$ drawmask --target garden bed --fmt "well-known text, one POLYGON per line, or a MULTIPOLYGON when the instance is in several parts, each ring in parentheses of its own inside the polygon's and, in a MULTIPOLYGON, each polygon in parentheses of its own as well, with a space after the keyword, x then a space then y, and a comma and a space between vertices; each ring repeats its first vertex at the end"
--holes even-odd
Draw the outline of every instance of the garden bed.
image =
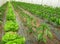
MULTIPOLYGON (((54 40, 51 41, 51 40, 48 39, 48 41, 47 44, 50 43, 50 44, 53 44, 54 43, 55 44, 55 42, 54 41, 57 40, 57 42, 56 43, 59 43, 56 37, 55 37, 55 34, 54 37, 55 37, 54 40), (50 42, 49 41, 50 41, 50 42), (50 42, 51 42, 51 43, 50 42)), ((15 11, 18 13, 19 13, 19 11, 22 11, 22 10, 18 10, 18 9, 16 9, 16 7, 15 7, 15 11)), ((24 23, 22 20, 24 19, 22 19, 20 21, 22 21, 23 24, 25 25, 25 28, 29 29, 24 23)), ((38 44, 38 42, 36 41, 36 44, 38 44)), ((20 18, 21 18, 21 15, 20 18)), ((29 37, 29 36, 26 36, 29 37)), ((34 38, 32 37, 32 38, 34 38)), ((42 44, 44 44, 42 43, 42 44)), ((26 31, 26 30, 25 30, 26 31)), ((33 36, 33 35, 32 35, 33 36)))

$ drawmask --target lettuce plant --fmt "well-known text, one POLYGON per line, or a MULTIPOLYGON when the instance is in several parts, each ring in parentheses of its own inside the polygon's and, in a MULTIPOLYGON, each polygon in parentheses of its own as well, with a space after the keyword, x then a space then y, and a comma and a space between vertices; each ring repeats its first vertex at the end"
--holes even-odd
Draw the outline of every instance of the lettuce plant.
POLYGON ((2 37, 2 41, 6 42, 16 39, 18 36, 16 32, 9 32, 5 33, 6 34, 2 37))
POLYGON ((7 43, 4 44, 25 44, 25 38, 21 37, 23 38, 16 39, 12 41, 8 41, 7 43))
POLYGON ((8 9, 6 17, 7 20, 13 20, 13 21, 17 19, 15 19, 16 17, 12 8, 12 6, 9 2, 8 5, 8 9))
POLYGON ((8 21, 5 23, 4 30, 7 31, 17 31, 19 27, 17 23, 18 22, 8 21))
POLYGON ((8 41, 7 43, 4 44, 25 44, 25 38, 19 38, 21 39, 16 39, 12 41, 8 41))
POLYGON ((21 36, 20 36, 15 32, 8 32, 2 37, 2 41, 6 42, 4 43, 7 44, 24 44, 25 42, 25 38, 21 36))
POLYGON ((16 20, 15 17, 16 19, 15 15, 9 14, 7 14, 6 17, 7 20, 12 20, 12 21, 16 20))
POLYGON ((13 20, 13 21, 17 19, 15 19, 16 17, 11 7, 10 9, 9 7, 6 17, 7 20, 13 20))

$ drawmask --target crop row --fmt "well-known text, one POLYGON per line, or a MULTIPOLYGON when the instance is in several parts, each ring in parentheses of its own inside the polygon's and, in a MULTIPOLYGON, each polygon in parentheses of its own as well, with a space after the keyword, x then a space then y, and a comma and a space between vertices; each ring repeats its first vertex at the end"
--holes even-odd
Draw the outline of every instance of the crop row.
POLYGON ((18 13, 20 17, 20 18, 23 23, 28 29, 29 34, 30 33, 33 33, 37 38, 37 39, 39 42, 42 41, 45 43, 47 42, 47 38, 45 37, 49 37, 51 40, 52 36, 52 33, 50 31, 50 27, 45 23, 41 23, 36 19, 33 17, 32 17, 25 13, 19 8, 18 7, 16 3, 12 3, 15 9, 18 13))
POLYGON ((2 38, 2 40, 4 43, 5 44, 25 44, 25 38, 17 34, 17 32, 19 28, 19 26, 17 22, 16 21, 16 17, 11 4, 12 3, 8 2, 8 6, 7 9, 8 9, 6 13, 6 21, 4 27, 4 31, 6 32, 2 38))
POLYGON ((3 21, 3 17, 5 12, 7 3, 3 5, 0 7, 0 25, 1 25, 3 21))
POLYGON ((18 6, 24 8, 26 10, 27 10, 38 17, 46 20, 51 23, 53 23, 57 25, 57 26, 60 25, 60 8, 57 7, 55 8, 44 5, 45 6, 42 5, 32 4, 20 2, 15 2, 18 6))

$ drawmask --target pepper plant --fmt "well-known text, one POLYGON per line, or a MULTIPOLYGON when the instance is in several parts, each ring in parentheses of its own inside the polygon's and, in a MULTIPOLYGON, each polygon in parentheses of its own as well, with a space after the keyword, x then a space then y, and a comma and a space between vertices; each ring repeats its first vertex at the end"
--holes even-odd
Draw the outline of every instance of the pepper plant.
POLYGON ((51 34, 50 28, 47 24, 43 23, 42 23, 38 29, 37 27, 37 32, 38 36, 37 37, 38 41, 43 41, 45 44, 47 42, 47 38, 48 38, 52 39, 53 37, 52 32, 51 34))

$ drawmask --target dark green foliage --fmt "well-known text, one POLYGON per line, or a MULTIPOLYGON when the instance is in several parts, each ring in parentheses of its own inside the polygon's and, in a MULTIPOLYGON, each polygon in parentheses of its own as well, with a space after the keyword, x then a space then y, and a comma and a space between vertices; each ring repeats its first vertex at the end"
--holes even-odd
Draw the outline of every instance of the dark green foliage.
POLYGON ((57 7, 57 8, 50 7, 45 5, 44 6, 42 5, 33 4, 21 2, 13 2, 18 6, 24 8, 26 10, 27 10, 33 14, 39 17, 40 18, 46 19, 47 21, 51 23, 52 22, 57 25, 60 25, 60 21, 59 23, 60 20, 57 21, 56 19, 58 19, 56 18, 60 19, 60 8, 57 7))
POLYGON ((47 41, 48 36, 51 40, 53 38, 52 34, 50 30, 50 27, 46 24, 44 23, 43 22, 37 30, 39 33, 37 38, 39 42, 40 41, 43 41, 45 44, 47 41), (40 31, 41 32, 39 32, 39 31, 40 31))
POLYGON ((6 9, 7 3, 3 5, 0 7, 0 26, 2 24, 3 20, 4 17, 3 17, 6 9))

